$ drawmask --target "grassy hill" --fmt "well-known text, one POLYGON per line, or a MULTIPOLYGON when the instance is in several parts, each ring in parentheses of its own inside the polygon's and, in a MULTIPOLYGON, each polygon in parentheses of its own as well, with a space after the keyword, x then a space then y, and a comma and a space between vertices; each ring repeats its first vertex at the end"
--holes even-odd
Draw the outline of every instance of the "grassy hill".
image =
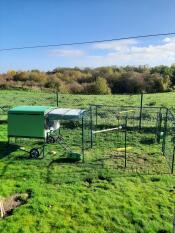
MULTIPOLYGON (((97 138, 98 146, 87 152, 87 163, 83 164, 79 163, 63 163, 59 158, 64 152, 59 145, 49 145, 46 149, 46 158, 39 160, 29 160, 26 153, 22 152, 15 147, 6 148, 7 132, 7 124, 0 124, 0 196, 7 197, 15 193, 26 192, 30 193, 30 197, 27 203, 15 209, 12 214, 0 221, 0 232, 5 233, 29 233, 39 232, 46 233, 50 232, 73 233, 86 233, 90 232, 109 233, 133 233, 137 232, 144 233, 153 233, 172 232, 173 215, 175 200, 175 177, 162 171, 159 175, 155 173, 126 172, 119 170, 114 165, 113 169, 101 167, 100 165, 94 165, 90 166, 88 162, 95 158, 111 154, 111 148, 117 145, 111 143, 111 138, 117 136, 113 134, 107 138, 97 138)), ((109 96, 81 96, 59 95, 59 106, 66 107, 84 107, 91 103, 121 105, 140 105, 140 95, 128 96, 123 95, 109 96)), ((21 104, 35 104, 52 105, 56 104, 56 95, 51 93, 34 92, 26 91, 9 91, 0 91, 0 106, 8 105, 13 106, 21 104)), ((161 161, 165 161, 159 150, 158 145, 149 145, 141 144, 138 138, 142 138, 146 136, 138 134, 129 136, 129 141, 134 148, 132 154, 134 156, 140 156, 138 162, 140 169, 143 167, 142 159, 146 157, 151 167, 154 165, 159 166, 164 169, 166 165, 161 161)), ((159 94, 146 94, 144 97, 144 105, 151 106, 163 106, 174 108, 175 93, 163 93, 159 94)), ((69 128, 65 133, 70 145, 74 145, 75 142, 79 140, 78 129, 70 130, 69 128)), ((25 147, 31 146, 26 141, 25 147)), ((110 160, 111 163, 115 163, 115 160, 110 160)), ((123 143, 121 138, 119 143, 123 143)))

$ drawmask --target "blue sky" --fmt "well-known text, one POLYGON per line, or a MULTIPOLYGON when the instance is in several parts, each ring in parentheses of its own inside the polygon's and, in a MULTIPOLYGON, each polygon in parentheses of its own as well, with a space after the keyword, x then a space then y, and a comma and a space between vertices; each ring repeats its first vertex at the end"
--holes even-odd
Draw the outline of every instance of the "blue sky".
MULTIPOLYGON (((28 46, 44 44, 67 43, 79 41, 97 40, 114 38, 145 34, 150 34, 171 32, 175 31, 175 13, 174 15, 175 4, 175 0, 80 0, 4 0, 0 0, 0 48, 28 46)), ((134 65, 145 64, 150 65, 165 64, 169 65, 175 62, 175 41, 174 37, 161 37, 154 38, 124 41, 100 44, 42 49, 13 51, 0 52, 0 72, 6 71, 11 69, 22 70, 33 69, 50 70, 62 66, 70 66, 91 67, 103 65, 134 65)))

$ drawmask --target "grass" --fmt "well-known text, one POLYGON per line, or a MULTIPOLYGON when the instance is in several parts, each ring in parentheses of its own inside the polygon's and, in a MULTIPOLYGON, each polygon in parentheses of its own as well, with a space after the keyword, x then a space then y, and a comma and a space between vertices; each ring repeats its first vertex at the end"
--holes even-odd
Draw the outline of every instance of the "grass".
MULTIPOLYGON (((90 104, 110 104, 114 105, 119 106, 127 105, 140 106, 140 95, 83 95, 73 95, 59 94, 58 99, 60 106, 66 107, 81 106, 79 107, 87 106, 90 104)), ((7 90, 1 90, 0 93, 1 98, 0 99, 0 106, 5 105, 13 106, 18 105, 36 104, 43 105, 56 105, 56 93, 45 93, 41 91, 29 91, 7 90)), ((159 106, 171 108, 175 108, 174 104, 175 92, 169 92, 165 93, 149 94, 144 94, 143 102, 144 106, 159 106)))
MULTIPOLYGON (((21 193, 30 192, 31 196, 27 203, 15 209, 12 215, 0 221, 0 232, 5 233, 29 233, 39 232, 46 233, 50 232, 73 233, 86 233, 90 232, 109 233, 153 233, 172 232, 173 215, 175 200, 175 179, 173 175, 167 174, 168 168, 165 159, 161 154, 159 144, 151 143, 154 136, 151 132, 144 133, 134 132, 128 132, 128 145, 133 148, 129 153, 128 167, 127 171, 123 169, 123 158, 117 158, 118 154, 123 156, 123 152, 116 152, 114 148, 119 148, 123 147, 123 140, 124 134, 115 132, 102 136, 98 135, 93 148, 86 151, 85 164, 79 163, 71 163, 61 158, 65 151, 58 145, 48 145, 46 149, 46 157, 41 160, 29 160, 26 153, 21 151, 16 147, 11 147, 9 151, 6 145, 7 138, 6 134, 7 128, 7 124, 0 124, 0 136, 1 140, 0 145, 0 196, 6 197, 16 193, 21 193)), ((0 105, 38 104, 52 105, 55 100, 53 94, 13 91, 1 91, 0 105)), ((77 101, 75 101, 76 97, 70 99, 66 96, 60 96, 61 105, 66 106, 75 106, 75 102, 80 106, 86 106, 90 103, 110 103, 120 105, 126 104, 131 105, 139 104, 139 96, 136 95, 132 97, 122 96, 84 96, 77 101)), ((145 96, 144 103, 148 105, 155 103, 162 106, 167 105, 173 108, 173 103, 174 93, 165 93, 163 94, 153 94, 145 96)), ((65 127, 62 132, 66 140, 74 151, 80 152, 80 128, 65 127)), ((24 145, 26 149, 32 145, 25 141, 24 145)))

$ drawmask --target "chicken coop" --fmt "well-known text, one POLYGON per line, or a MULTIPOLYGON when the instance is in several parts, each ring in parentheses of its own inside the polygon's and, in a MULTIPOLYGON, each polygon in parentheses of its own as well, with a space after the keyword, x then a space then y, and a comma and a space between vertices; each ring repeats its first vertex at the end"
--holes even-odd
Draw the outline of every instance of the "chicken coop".
POLYGON ((60 123, 62 120, 67 121, 79 121, 83 116, 84 110, 80 109, 76 109, 58 108, 47 106, 18 106, 13 108, 8 111, 8 143, 11 143, 11 139, 15 137, 15 140, 19 138, 38 139, 42 139, 42 146, 38 148, 33 148, 28 152, 31 158, 38 158, 42 154, 44 158, 44 149, 46 144, 50 144, 58 142, 62 145, 64 144, 65 149, 69 150, 71 156, 80 157, 77 153, 72 152, 69 146, 65 146, 65 143, 62 143, 64 140, 59 131, 60 129, 60 123))

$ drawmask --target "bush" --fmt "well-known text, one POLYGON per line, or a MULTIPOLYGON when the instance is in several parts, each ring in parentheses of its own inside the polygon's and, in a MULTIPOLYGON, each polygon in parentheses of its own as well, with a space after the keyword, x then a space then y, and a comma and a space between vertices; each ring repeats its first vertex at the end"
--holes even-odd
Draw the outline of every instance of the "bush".
POLYGON ((83 92, 83 86, 76 82, 72 83, 68 85, 69 87, 69 93, 75 94, 79 94, 83 92))
POLYGON ((107 83, 106 79, 102 78, 103 77, 98 77, 96 82, 95 85, 95 93, 93 94, 111 94, 111 91, 107 83))
POLYGON ((65 93, 73 93, 77 94, 81 93, 86 94, 109 94, 112 92, 113 94, 122 93, 140 93, 142 90, 148 93, 153 92, 161 92, 170 91, 174 90, 175 80, 175 66, 172 65, 171 67, 163 66, 159 66, 151 68, 145 66, 135 67, 131 66, 121 67, 101 67, 93 69, 88 68, 84 69, 76 68, 58 68, 52 71, 46 72, 42 72, 38 70, 24 71, 18 71, 11 70, 6 73, 0 75, 0 88, 6 88, 23 87, 34 88, 35 85, 37 88, 41 88, 55 89, 58 91, 65 93))
POLYGON ((67 94, 70 93, 69 86, 64 83, 65 82, 61 82, 61 84, 59 88, 59 92, 63 94, 67 94))
POLYGON ((59 91, 61 85, 61 81, 58 79, 56 75, 50 75, 47 79, 46 83, 45 84, 46 89, 47 88, 54 89, 58 91, 59 91))

